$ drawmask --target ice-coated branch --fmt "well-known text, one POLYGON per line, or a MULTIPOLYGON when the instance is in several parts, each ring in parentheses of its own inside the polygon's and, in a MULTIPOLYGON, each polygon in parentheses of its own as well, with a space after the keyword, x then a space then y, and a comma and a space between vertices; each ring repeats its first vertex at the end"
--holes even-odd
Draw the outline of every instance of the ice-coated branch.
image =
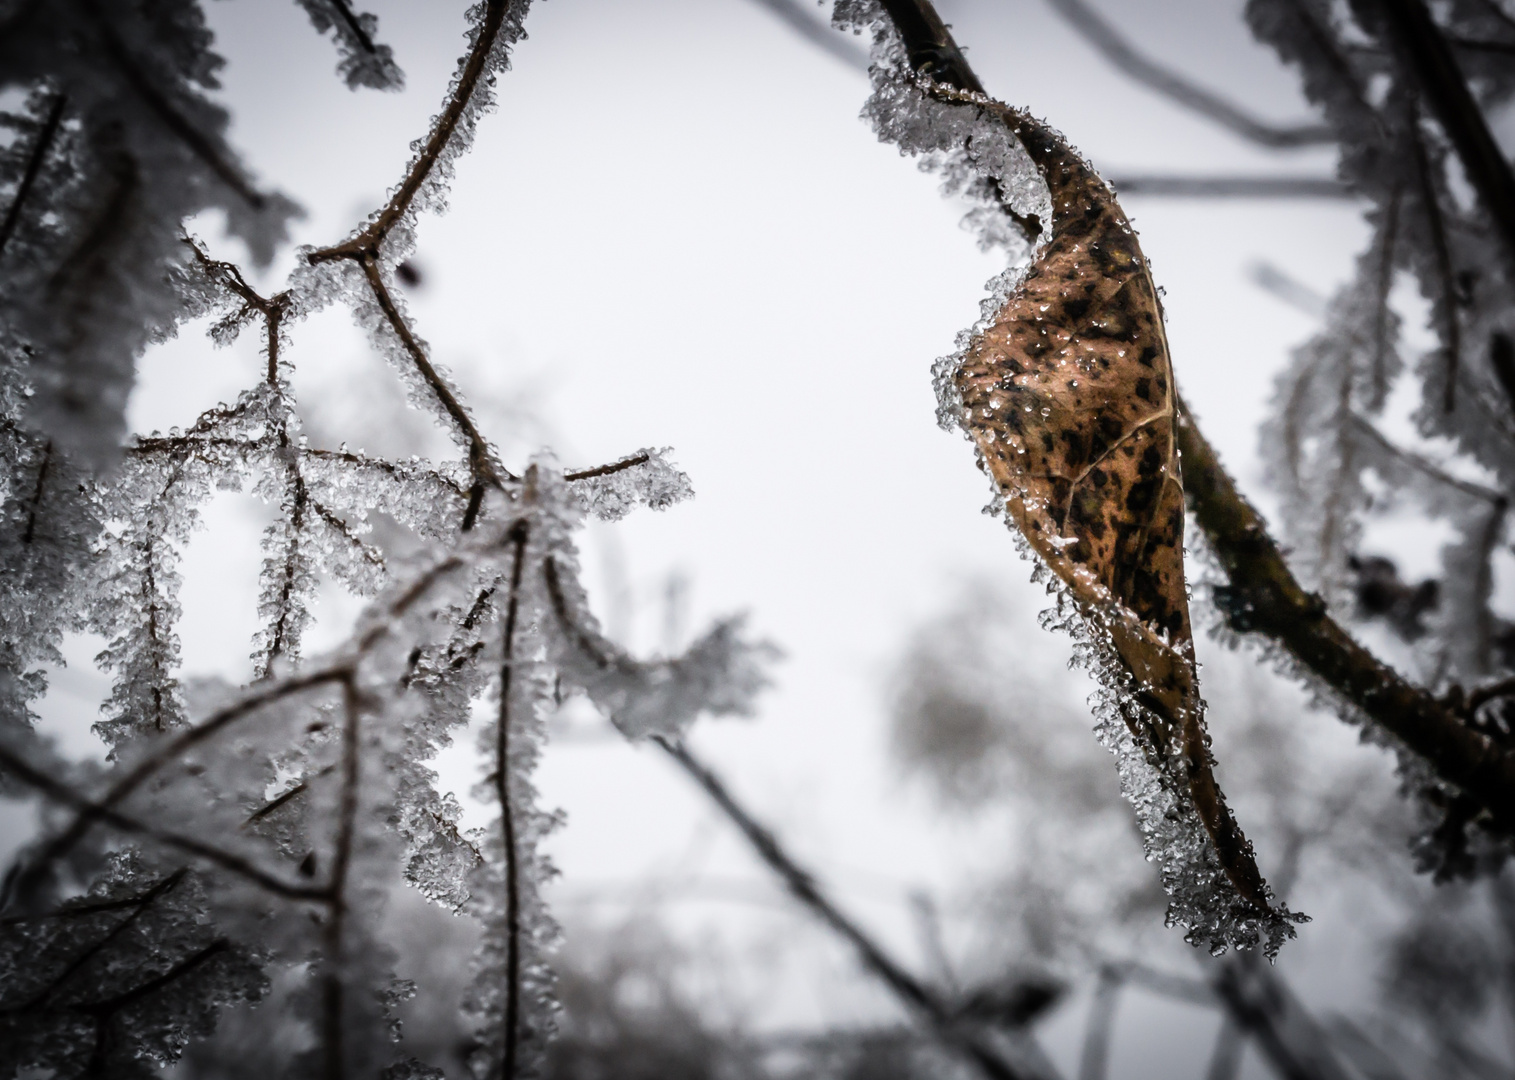
POLYGON ((81 908, 91 913, 106 910, 130 909, 129 914, 69 961, 61 971, 27 1000, 17 1004, 0 1006, 0 1011, 7 1012, 27 1011, 45 1004, 82 968, 140 920, 146 910, 160 897, 171 891, 184 879, 188 872, 187 868, 181 868, 157 882, 141 895, 117 901, 107 906, 98 904, 67 909, 53 915, 81 913, 81 908))
POLYGON ((192 837, 162 829, 116 810, 103 801, 93 801, 26 762, 21 756, 0 744, 0 764, 11 775, 53 801, 77 810, 80 819, 103 823, 126 832, 136 834, 211 863, 251 882, 271 893, 288 899, 326 901, 329 895, 328 888, 294 885, 275 877, 241 856, 218 848, 192 837))
POLYGON ((735 798, 721 778, 694 756, 683 742, 658 735, 652 737, 738 828, 764 862, 781 878, 790 892, 856 950, 866 969, 881 981, 911 1013, 926 1021, 943 1043, 961 1055, 991 1080, 1034 1080, 1034 1074, 1008 1059, 978 1031, 958 1018, 954 1009, 928 986, 910 973, 824 892, 815 878, 788 854, 771 831, 758 822, 735 798))
POLYGON ((497 485, 502 481, 518 479, 497 463, 490 445, 447 382, 436 369, 400 311, 381 273, 376 252, 366 251, 359 258, 365 277, 385 317, 421 376, 434 393, 449 417, 467 442, 470 468, 475 481, 470 493, 469 507, 462 527, 467 532, 477 518, 485 481, 497 485))
POLYGON ((1140 53, 1116 28, 1085 0, 1047 0, 1051 7, 1110 63, 1130 77, 1186 109, 1212 120, 1235 134, 1260 145, 1275 149, 1286 149, 1335 143, 1336 138, 1332 128, 1322 124, 1277 125, 1258 119, 1238 106, 1140 53))
MULTIPOLYGON (((120 824, 115 808, 163 768, 186 751, 213 737, 229 726, 252 715, 265 705, 289 696, 339 681, 347 677, 347 668, 330 668, 282 681, 250 694, 169 740, 134 766, 97 800, 58 796, 59 800, 79 811, 73 821, 22 868, 14 870, 6 882, 5 897, 7 905, 18 896, 23 897, 38 884, 56 862, 74 848, 96 823, 120 824)), ((19 758, 0 747, 0 763, 9 766, 12 759, 24 766, 19 758)))
POLYGON ((365 253, 377 253, 378 247, 405 215, 451 141, 485 73, 487 59, 498 38, 511 0, 486 0, 474 43, 451 95, 435 122, 423 148, 393 195, 367 226, 354 237, 342 244, 312 252, 308 257, 312 263, 342 258, 359 259, 365 253))
POLYGON ((1415 78, 1462 163, 1466 176, 1500 235, 1507 263, 1515 269, 1515 173, 1499 146, 1459 66, 1450 43, 1422 0, 1375 0, 1370 9, 1386 31, 1388 40, 1415 78))
POLYGON ((496 797, 499 804, 506 893, 505 1007, 501 1029, 501 1080, 515 1080, 520 1039, 521 985, 521 908, 519 852, 513 800, 510 788, 511 764, 510 746, 512 689, 516 659, 516 635, 526 546, 529 536, 528 525, 522 520, 513 527, 508 537, 511 550, 511 569, 503 632, 499 708, 497 723, 495 764, 493 775, 496 797))

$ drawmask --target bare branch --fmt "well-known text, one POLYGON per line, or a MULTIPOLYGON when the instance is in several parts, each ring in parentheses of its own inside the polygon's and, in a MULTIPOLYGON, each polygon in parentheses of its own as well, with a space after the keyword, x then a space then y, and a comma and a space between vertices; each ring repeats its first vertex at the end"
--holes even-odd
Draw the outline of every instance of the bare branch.
POLYGON ((848 42, 843 36, 813 17, 798 0, 753 0, 760 6, 768 10, 803 38, 852 69, 866 73, 869 67, 869 57, 865 51, 848 42))
POLYGON ((1345 184, 1333 178, 1293 176, 1208 176, 1116 174, 1109 183, 1122 196, 1146 196, 1192 198, 1328 199, 1349 199, 1357 197, 1345 184))
POLYGON ((955 1016, 955 1011, 927 986, 909 973, 824 893, 814 877, 786 853, 772 832, 760 824, 737 802, 721 778, 696 759, 684 744, 656 736, 651 737, 710 797, 743 834, 763 861, 782 879, 792 894, 856 949, 865 967, 885 984, 906 1007, 927 1021, 944 1044, 957 1051, 992 1080, 1016 1080, 1033 1075, 1010 1061, 980 1034, 955 1016))
POLYGON ((1277 125, 1255 118, 1237 106, 1138 52, 1117 29, 1084 0, 1047 0, 1065 21, 1117 68, 1132 78, 1181 106, 1219 124, 1237 135, 1269 148, 1285 149, 1336 143, 1335 135, 1329 126, 1320 124, 1277 125))
POLYGON ((1283 646, 1299 663, 1429 763, 1439 777, 1473 798, 1502 833, 1515 833, 1515 759, 1487 737, 1468 728, 1451 709, 1371 655, 1327 614, 1323 600, 1303 589, 1286 564, 1260 516, 1236 488, 1185 408, 1177 424, 1187 495, 1197 523, 1202 528, 1229 581, 1220 600, 1233 630, 1263 634, 1283 646))

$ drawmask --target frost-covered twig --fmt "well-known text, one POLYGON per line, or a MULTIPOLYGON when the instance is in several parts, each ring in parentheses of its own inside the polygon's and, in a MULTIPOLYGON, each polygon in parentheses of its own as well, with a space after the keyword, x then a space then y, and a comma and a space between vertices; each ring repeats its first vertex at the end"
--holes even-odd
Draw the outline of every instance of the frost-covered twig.
POLYGON ((505 1009, 501 1026, 501 1077, 511 1080, 516 1076, 520 1037, 521 987, 521 872, 511 777, 512 684, 515 676, 517 623, 520 613, 520 594, 529 529, 524 520, 515 526, 508 538, 511 549, 511 566, 503 632, 499 700, 493 777, 496 797, 500 808, 501 842, 505 857, 506 911, 505 1009))
POLYGON ((1454 147, 1467 175, 1485 210, 1501 234, 1507 264, 1515 270, 1515 172, 1494 137, 1445 36, 1421 0, 1381 0, 1372 7, 1408 68, 1413 71, 1432 109, 1454 147))
POLYGON ((330 894, 328 888, 295 885, 277 878, 238 855, 217 848, 194 837, 169 831, 115 810, 105 801, 94 801, 66 786, 28 763, 19 755, 0 744, 0 763, 8 772, 51 800, 78 811, 80 820, 105 823, 125 832, 141 835, 186 854, 203 859, 250 881, 270 892, 289 899, 326 900, 330 894))

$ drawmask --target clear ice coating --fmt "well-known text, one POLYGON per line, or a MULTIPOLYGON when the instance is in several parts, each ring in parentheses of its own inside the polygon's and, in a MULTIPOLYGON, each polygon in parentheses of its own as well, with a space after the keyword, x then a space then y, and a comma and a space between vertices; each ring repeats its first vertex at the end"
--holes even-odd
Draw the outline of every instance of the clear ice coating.
MULTIPOLYGON (((944 194, 968 197, 974 204, 966 223, 978 232, 982 245, 1004 247, 1011 265, 988 283, 979 323, 958 335, 956 353, 937 360, 932 369, 941 426, 963 430, 964 408, 955 379, 972 340, 987 328, 1024 281, 1038 251, 1011 214, 1037 218, 1045 238, 1052 221, 1051 196, 1043 177, 1002 118, 965 95, 954 101, 924 91, 923 76, 913 72, 892 23, 874 0, 839 0, 833 21, 840 27, 864 30, 872 36, 872 94, 862 112, 882 138, 942 176, 944 194)), ((1123 613, 1093 610, 1075 600, 1063 584, 1038 565, 1057 601, 1045 624, 1073 634, 1076 659, 1098 677, 1104 688, 1093 701, 1098 739, 1115 755, 1124 794, 1135 811, 1147 857, 1156 864, 1170 900, 1169 922, 1185 928, 1187 941, 1211 951, 1258 948, 1273 956, 1299 920, 1266 892, 1270 907, 1265 911, 1242 897, 1228 877, 1189 792, 1188 769, 1175 739, 1166 751, 1131 732, 1151 722, 1129 670, 1114 650, 1106 621, 1123 613)), ((996 487, 991 508, 1002 507, 1003 496, 996 487)), ((1016 534, 1022 554, 1030 555, 1029 546, 1016 534)))

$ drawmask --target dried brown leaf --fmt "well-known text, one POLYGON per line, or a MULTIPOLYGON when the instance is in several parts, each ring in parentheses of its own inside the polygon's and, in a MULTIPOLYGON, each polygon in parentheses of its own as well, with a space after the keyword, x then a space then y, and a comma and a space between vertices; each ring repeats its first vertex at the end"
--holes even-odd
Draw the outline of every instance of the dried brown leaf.
POLYGON ((1055 131, 1015 109, 980 105, 1000 112, 1049 183, 1053 209, 1051 234, 1022 284, 971 342, 956 378, 965 423, 1015 525, 1104 633, 1137 690, 1125 720, 1139 746, 1163 761, 1180 754, 1189 796, 1232 885, 1255 908, 1268 912, 1266 889, 1250 848, 1216 784, 1198 685, 1184 574, 1184 496, 1177 444, 1175 387, 1158 294, 1134 232, 1107 185, 1055 131))

